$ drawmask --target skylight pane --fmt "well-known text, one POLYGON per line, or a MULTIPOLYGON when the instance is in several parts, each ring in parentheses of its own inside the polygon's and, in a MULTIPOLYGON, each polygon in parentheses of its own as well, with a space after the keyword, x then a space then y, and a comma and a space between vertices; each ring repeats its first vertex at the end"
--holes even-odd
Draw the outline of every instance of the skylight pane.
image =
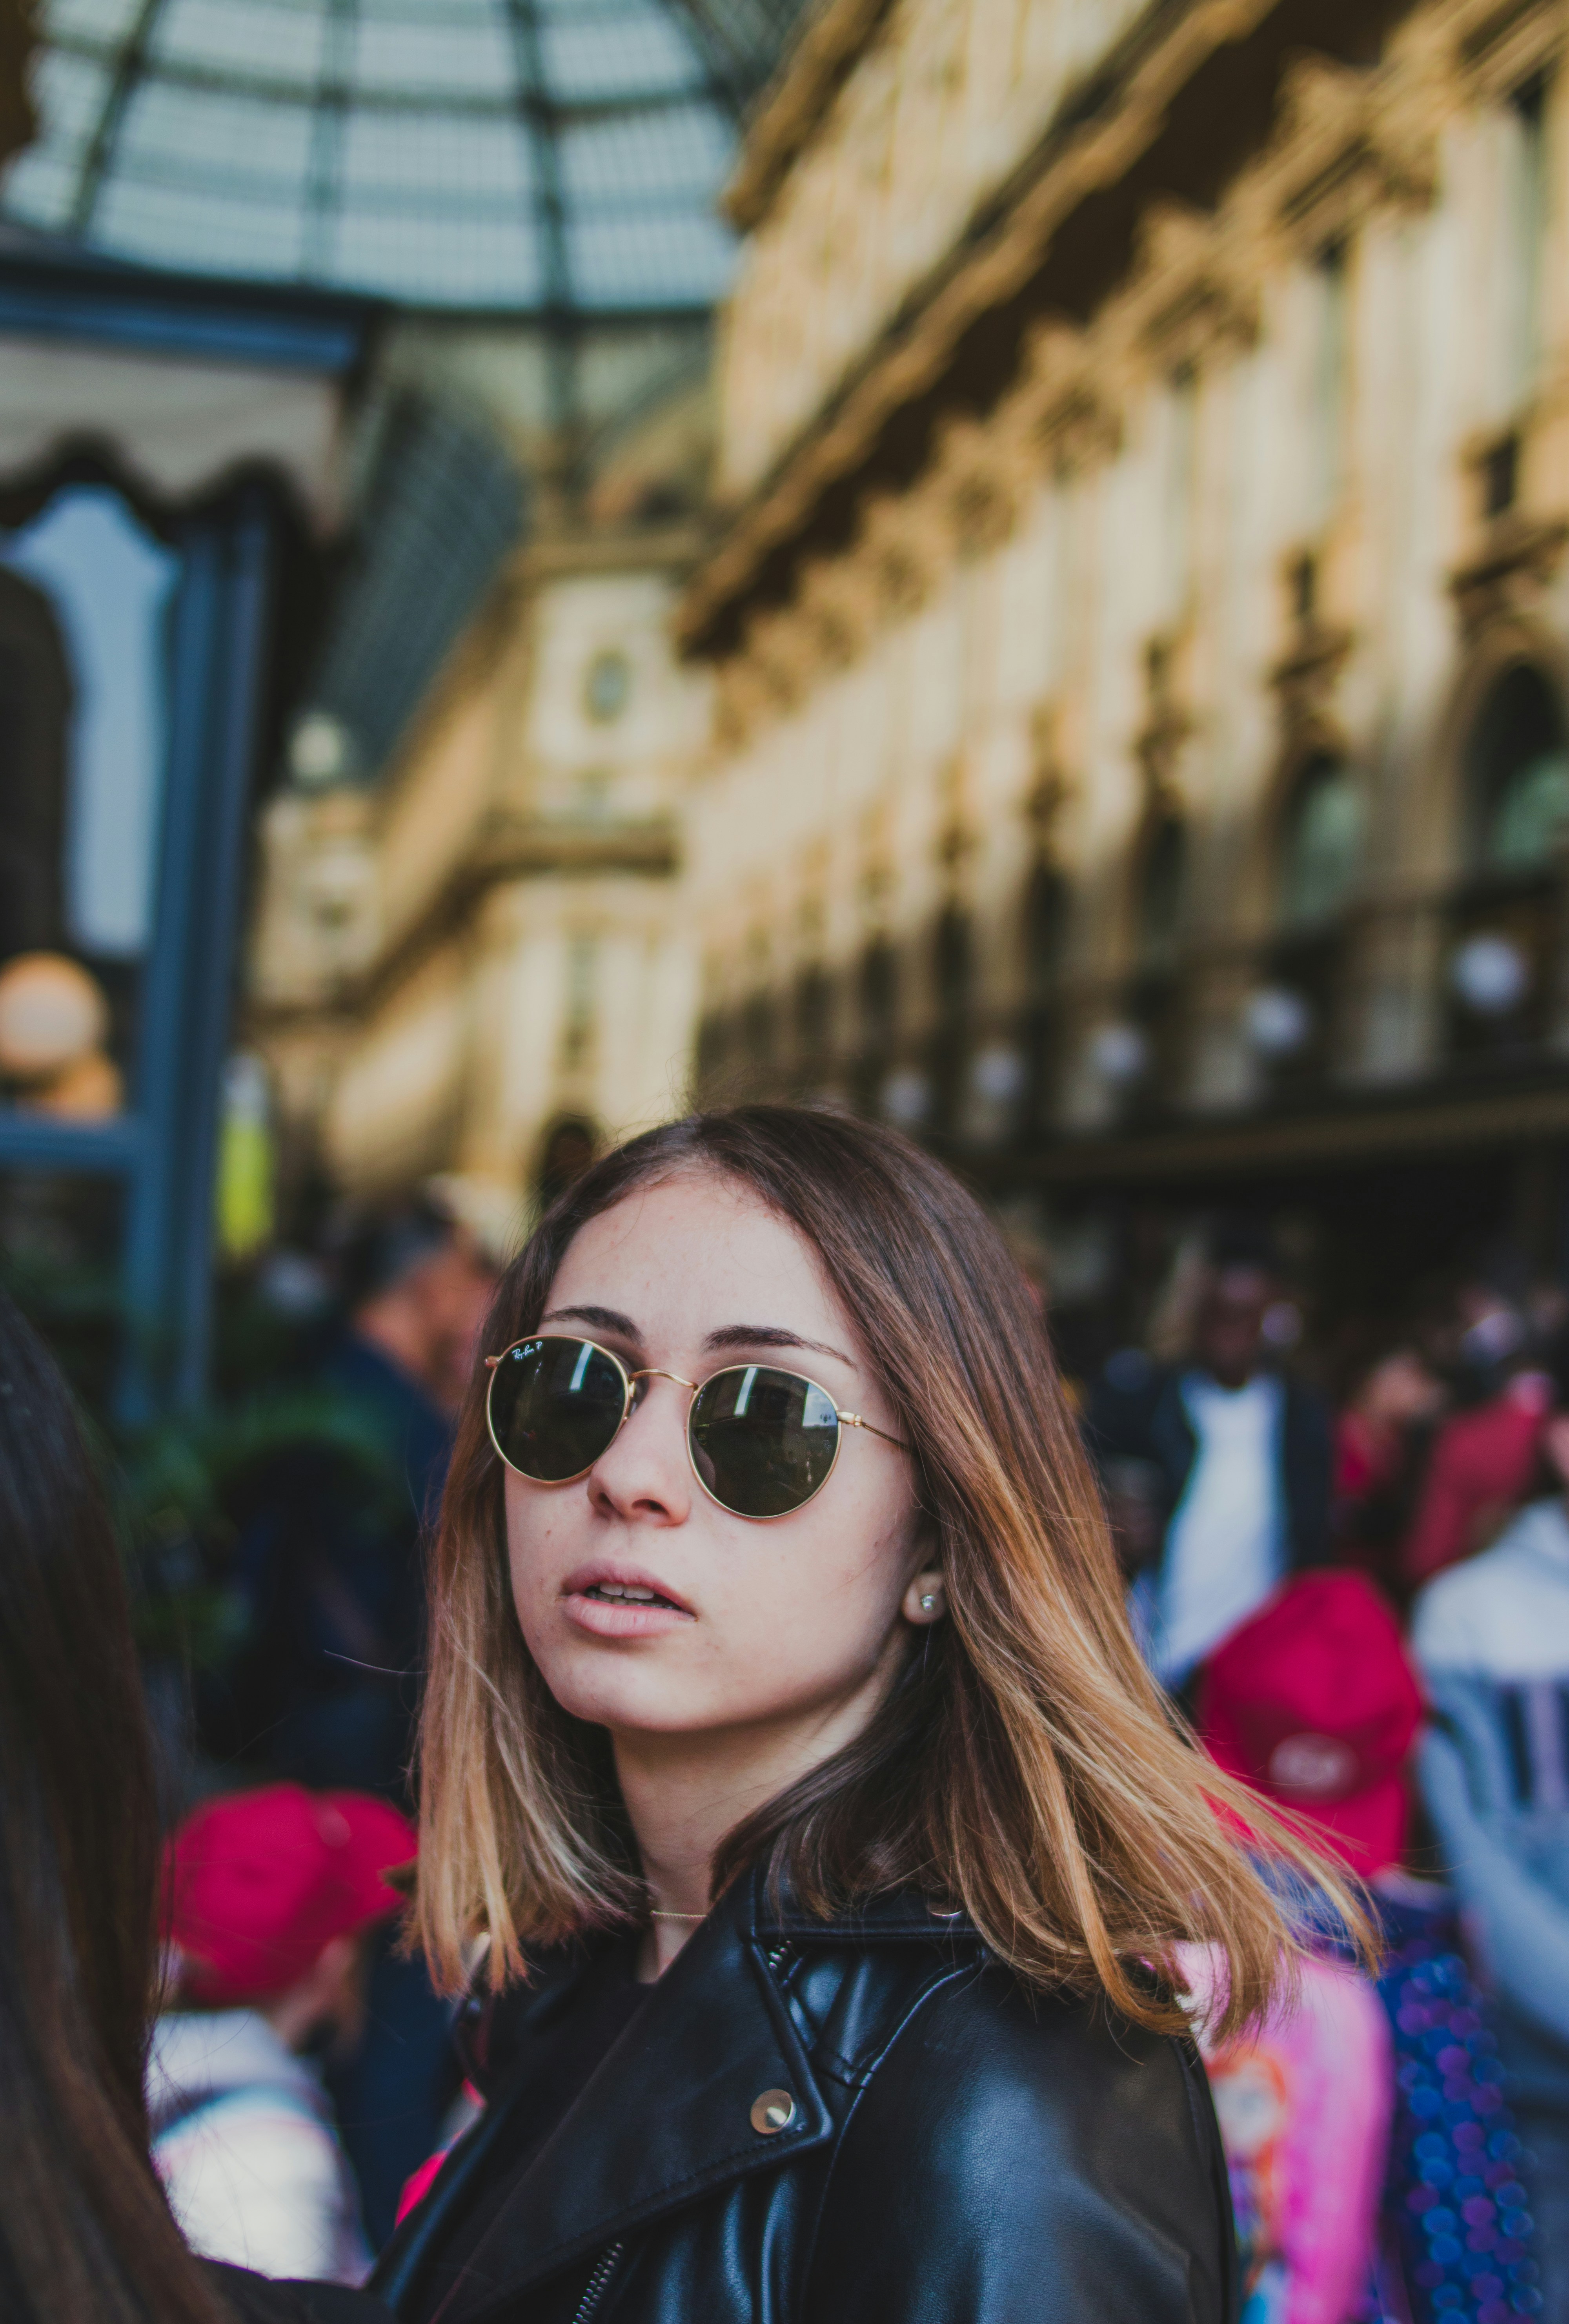
POLYGON ((46 38, 54 35, 79 38, 97 42, 117 43, 129 34, 139 11, 139 0, 51 0, 41 13, 40 32, 46 38))
POLYGON ((396 91, 435 101, 455 95, 504 101, 515 85, 516 73, 512 44, 503 24, 492 13, 454 5, 446 10, 427 13, 368 5, 362 11, 355 37, 353 72, 356 86, 368 93, 396 91))
POLYGON ((541 47, 546 88, 559 103, 577 104, 628 96, 646 96, 696 90, 702 79, 700 63, 689 41, 656 8, 576 13, 542 26, 541 47))
POLYGON ((298 197, 310 169, 312 115, 306 107, 151 80, 144 82, 128 104, 116 149, 116 166, 127 175, 156 178, 169 174, 192 182, 210 174, 219 180, 236 169, 255 179, 276 180, 280 198, 298 197))
POLYGON ((226 198, 206 192, 197 197, 184 189, 117 179, 105 191, 96 219, 100 240, 118 254, 165 264, 175 249, 182 268, 218 274, 289 279, 298 275, 302 254, 303 217, 298 204, 269 206, 250 196, 226 198))
POLYGON ((513 217, 488 217, 457 228, 445 220, 378 219, 362 214, 341 219, 331 251, 330 279, 423 304, 525 308, 539 304, 543 281, 531 220, 526 212, 513 217))
POLYGON ((725 127, 711 111, 696 104, 621 116, 570 129, 560 139, 563 185, 569 199, 595 204, 609 198, 686 198, 697 208, 706 207, 722 181, 734 147, 725 127))
POLYGON ((314 88, 322 65, 324 10, 320 0, 165 0, 155 24, 152 60, 243 78, 254 77, 307 91, 314 88))
POLYGON ((343 198, 350 209, 362 194, 384 203, 388 197, 410 204, 423 196, 451 194, 467 202, 488 196, 505 207, 525 200, 530 185, 526 133, 517 119, 476 119, 458 115, 423 115, 357 106, 346 117, 340 167, 343 198))
POLYGON ((69 224, 79 178, 79 162, 62 152, 34 147, 23 152, 3 176, 5 214, 24 224, 46 230, 59 230, 69 224))
POLYGON ((718 219, 694 214, 662 218, 643 214, 593 220, 580 218, 572 221, 567 235, 574 293, 584 307, 642 309, 706 304, 723 295, 734 259, 731 237, 718 219))
POLYGON ((68 52, 46 50, 33 69, 32 94, 44 133, 44 142, 68 146, 86 141, 96 128, 108 95, 109 75, 104 65, 68 52))

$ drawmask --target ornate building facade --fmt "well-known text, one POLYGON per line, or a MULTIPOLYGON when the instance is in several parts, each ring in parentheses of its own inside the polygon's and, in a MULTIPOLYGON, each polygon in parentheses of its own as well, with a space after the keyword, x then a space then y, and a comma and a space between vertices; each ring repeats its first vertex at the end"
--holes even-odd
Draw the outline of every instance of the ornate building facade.
POLYGON ((701 1093, 812 1092, 902 1121, 1075 1248, 1108 1248, 1096 1218, 1231 1201, 1308 1212, 1342 1236, 1346 1267, 1406 1277, 1473 1231, 1506 1226, 1557 1263, 1569 1121, 1569 4, 1536 0, 820 0, 753 116, 727 199, 745 243, 720 336, 711 482, 702 393, 662 386, 584 501, 549 503, 375 788, 289 788, 270 807, 251 1016, 290 1120, 339 1181, 366 1191, 447 1171, 499 1205, 549 1171, 552 1138, 621 1130, 701 1093), (648 522, 672 475, 697 521, 648 522))
POLYGON ((367 1195, 445 1176, 479 1225, 503 1233, 527 1185, 554 1176, 561 1147, 663 1116, 682 1102, 695 1000, 696 951, 683 924, 676 888, 679 804, 706 728, 706 682, 676 662, 670 636, 678 577, 692 562, 693 538, 680 528, 540 540, 520 553, 453 659, 383 783, 280 792, 263 821, 264 867, 251 982, 251 1028, 270 1065, 284 1122, 311 1143, 335 1182, 367 1195))
POLYGON ((1569 96, 1564 0, 1205 0, 1144 7, 1032 0, 828 0, 757 117, 729 198, 748 235, 720 366, 722 528, 682 602, 683 647, 714 674, 714 733, 684 812, 690 917, 703 946, 700 1085, 816 1090, 905 1121, 1003 1191, 1033 1190, 1060 1211, 1142 1188, 1181 1199, 1298 1199, 1361 1219, 1363 1250, 1509 1218, 1538 1248, 1555 1236, 1569 1107, 1564 844, 1569 833, 1569 96))

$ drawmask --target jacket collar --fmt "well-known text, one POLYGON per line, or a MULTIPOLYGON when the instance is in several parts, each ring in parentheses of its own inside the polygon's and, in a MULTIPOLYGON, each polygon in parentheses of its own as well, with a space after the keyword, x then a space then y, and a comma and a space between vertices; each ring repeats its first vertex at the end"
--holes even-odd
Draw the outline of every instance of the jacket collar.
MULTIPOLYGON (((963 1916, 935 1916, 919 1897, 894 1895, 829 1922, 806 1914, 787 1899, 770 1898, 760 1874, 739 1881, 656 1985, 518 2181, 504 2210, 470 2257, 463 2278, 438 2310, 439 2324, 477 2324, 531 2285, 720 2185, 819 2147, 834 2135, 830 2114, 767 1958, 777 1946, 801 1941, 838 1946, 974 1935, 963 1916), (775 2089, 789 2092, 795 2116, 781 2132, 759 2133, 750 2120, 754 2100, 775 2089)), ((443 2180, 377 2270, 376 2288, 392 2298, 418 2264, 417 2248, 437 2225, 443 2180)), ((454 2182, 470 2178, 490 2142, 500 2140, 525 2088, 498 2099, 471 2137, 474 2151, 454 2182)))
POLYGON ((688 1942, 594 2071, 518 2181, 505 2209, 473 2254, 462 2281, 439 2310, 440 2324, 473 2324, 533 2284, 665 2212, 753 2170, 774 2166, 830 2138, 830 2113, 769 1968, 757 1931, 753 1884, 743 1880, 688 1942), (765 2091, 786 2089, 795 2103, 794 2117, 784 2131, 759 2134, 750 2123, 751 2106, 765 2091))

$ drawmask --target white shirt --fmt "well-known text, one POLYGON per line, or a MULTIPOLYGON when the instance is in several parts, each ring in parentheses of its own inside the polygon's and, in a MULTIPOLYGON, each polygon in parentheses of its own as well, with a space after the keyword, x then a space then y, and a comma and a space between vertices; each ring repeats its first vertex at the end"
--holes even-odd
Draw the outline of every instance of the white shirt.
POLYGON ((1164 1683, 1174 1688, 1271 1593, 1280 1577, 1284 1528, 1280 1477, 1280 1439, 1283 1400, 1280 1382, 1271 1374, 1261 1374, 1234 1391, 1197 1372, 1184 1378, 1180 1393, 1197 1439, 1195 1461, 1168 1530, 1152 1646, 1152 1666, 1164 1683))
POLYGON ((290 2052, 264 2017, 252 2010, 166 2014, 155 2025, 148 2080, 153 2160, 185 2237, 198 2254, 280 2278, 359 2283, 371 2266, 353 2185, 319 2077, 308 2063, 290 2052))
POLYGON ((1520 1512, 1492 1548, 1440 1573, 1416 1597, 1410 1641, 1418 1662, 1426 1671, 1466 1671, 1507 1683, 1569 1676, 1569 1519, 1559 1499, 1534 1502, 1520 1512))

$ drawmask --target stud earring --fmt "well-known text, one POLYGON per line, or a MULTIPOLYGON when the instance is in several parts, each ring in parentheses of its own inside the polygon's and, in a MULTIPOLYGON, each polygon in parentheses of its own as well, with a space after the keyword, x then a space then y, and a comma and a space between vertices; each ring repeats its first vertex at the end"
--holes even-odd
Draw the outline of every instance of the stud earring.
POLYGON ((928 1592, 922 1595, 920 1600, 920 1605, 922 1610, 931 1611, 936 1604, 936 1594, 928 1592))

